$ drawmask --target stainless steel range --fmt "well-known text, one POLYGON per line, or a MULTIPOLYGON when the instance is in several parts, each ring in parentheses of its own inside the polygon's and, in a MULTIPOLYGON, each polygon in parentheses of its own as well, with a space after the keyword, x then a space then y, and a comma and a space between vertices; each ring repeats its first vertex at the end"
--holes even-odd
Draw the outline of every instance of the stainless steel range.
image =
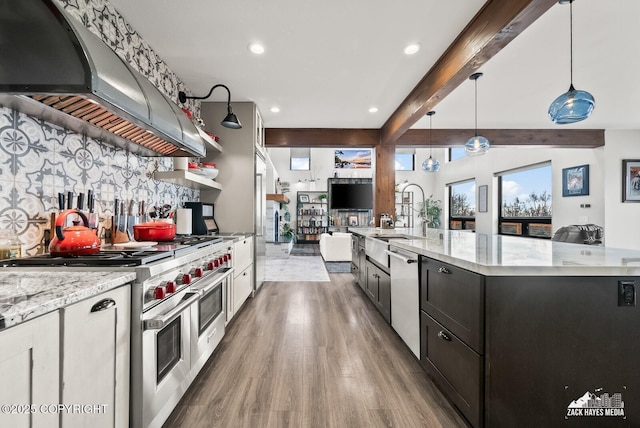
POLYGON ((123 250, 116 248, 107 248, 95 255, 70 258, 54 257, 47 255, 11 260, 11 266, 61 266, 70 269, 86 270, 98 266, 103 270, 131 270, 136 272, 136 280, 132 287, 131 320, 131 414, 130 427, 160 427, 169 415, 222 338, 225 332, 226 290, 234 270, 231 266, 232 246, 220 238, 208 236, 196 236, 139 250, 123 250))

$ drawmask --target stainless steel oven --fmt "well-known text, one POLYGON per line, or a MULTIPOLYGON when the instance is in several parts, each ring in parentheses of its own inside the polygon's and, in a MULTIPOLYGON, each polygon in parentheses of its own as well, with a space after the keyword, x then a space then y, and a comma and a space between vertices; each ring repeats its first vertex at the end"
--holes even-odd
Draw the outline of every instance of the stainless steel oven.
POLYGON ((212 272, 200 282, 189 290, 199 294, 198 302, 191 308, 191 376, 195 377, 211 355, 225 334, 226 310, 226 294, 227 284, 234 269, 230 267, 222 267, 216 271, 212 272))
POLYGON ((190 384, 191 358, 191 314, 193 307, 198 304, 199 294, 188 290, 184 289, 143 314, 142 352, 143 412, 143 426, 160 426, 173 409, 173 404, 177 403, 190 384))

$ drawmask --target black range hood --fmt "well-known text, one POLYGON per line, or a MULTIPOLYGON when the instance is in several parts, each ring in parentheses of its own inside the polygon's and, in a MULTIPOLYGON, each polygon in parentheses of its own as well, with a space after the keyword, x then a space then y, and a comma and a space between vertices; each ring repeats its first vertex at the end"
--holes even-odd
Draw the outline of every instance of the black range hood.
POLYGON ((106 142, 141 156, 202 157, 207 153, 197 128, 177 105, 122 59, 98 37, 92 33, 80 22, 50 0, 0 0, 0 105, 16 110, 106 142))

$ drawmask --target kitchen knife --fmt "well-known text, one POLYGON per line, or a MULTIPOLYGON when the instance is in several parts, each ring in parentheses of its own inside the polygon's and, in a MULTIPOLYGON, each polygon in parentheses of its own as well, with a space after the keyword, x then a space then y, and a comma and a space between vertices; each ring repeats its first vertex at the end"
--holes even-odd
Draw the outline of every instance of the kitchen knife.
POLYGON ((123 199, 120 203, 120 217, 118 221, 118 229, 122 232, 126 233, 126 228, 124 225, 124 219, 126 219, 125 205, 125 201, 123 199))
POLYGON ((120 203, 119 199, 115 199, 114 206, 114 216, 112 228, 113 230, 113 234, 114 236, 118 229, 119 212, 119 209, 120 203))
POLYGON ((126 230, 130 239, 134 238, 133 237, 133 226, 135 223, 135 218, 133 214, 133 211, 135 202, 132 198, 129 203, 128 210, 128 218, 129 219, 125 220, 125 224, 126 230))
POLYGON ((146 222, 146 217, 145 206, 146 204, 144 200, 140 202, 139 209, 139 213, 140 217, 139 221, 142 222, 146 222))
POLYGON ((68 192, 67 201, 67 209, 72 209, 73 207, 73 192, 69 191, 71 192, 68 192))
POLYGON ((82 211, 84 208, 84 192, 83 194, 82 192, 78 194, 77 201, 77 209, 78 211, 82 211))
POLYGON ((89 211, 89 213, 93 213, 93 209, 94 197, 93 192, 90 188, 88 191, 87 198, 87 208, 89 211))
POLYGON ((60 212, 64 211, 65 207, 65 197, 64 193, 60 193, 59 191, 58 196, 59 210, 60 212))

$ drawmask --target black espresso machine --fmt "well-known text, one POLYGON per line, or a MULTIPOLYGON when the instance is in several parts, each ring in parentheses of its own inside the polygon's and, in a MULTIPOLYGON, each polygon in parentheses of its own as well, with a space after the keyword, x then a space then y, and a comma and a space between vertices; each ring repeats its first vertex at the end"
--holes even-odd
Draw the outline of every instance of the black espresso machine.
POLYGON ((192 233, 195 235, 207 235, 219 233, 219 228, 214 217, 214 205, 212 204, 200 202, 184 202, 184 208, 188 208, 192 210, 192 233))

